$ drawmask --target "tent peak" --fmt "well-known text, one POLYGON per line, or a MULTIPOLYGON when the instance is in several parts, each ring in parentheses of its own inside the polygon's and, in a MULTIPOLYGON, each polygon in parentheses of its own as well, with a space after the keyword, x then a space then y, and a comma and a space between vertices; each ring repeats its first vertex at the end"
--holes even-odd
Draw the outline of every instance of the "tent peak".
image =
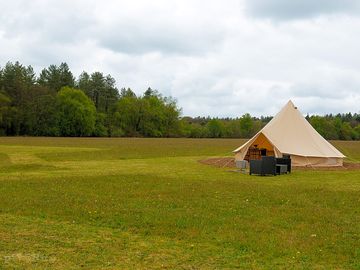
POLYGON ((293 100, 289 100, 286 105, 287 106, 291 106, 296 109, 297 108, 292 101, 293 100))
POLYGON ((286 109, 290 110, 289 109, 289 108, 297 110, 299 108, 296 106, 295 105, 292 101, 293 100, 289 100, 283 108, 283 110, 286 109))

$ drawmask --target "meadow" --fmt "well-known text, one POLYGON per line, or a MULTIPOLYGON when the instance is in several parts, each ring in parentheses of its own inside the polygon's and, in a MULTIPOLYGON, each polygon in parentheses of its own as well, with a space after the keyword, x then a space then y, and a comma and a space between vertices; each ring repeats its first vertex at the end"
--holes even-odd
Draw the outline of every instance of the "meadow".
MULTIPOLYGON (((0 137, 0 269, 360 269, 360 170, 325 171, 321 170, 295 170, 292 174, 273 177, 262 177, 233 172, 230 168, 218 168, 202 164, 197 161, 210 157, 231 156, 231 152, 244 141, 237 139, 152 139, 130 138, 60 138, 0 137)), ((334 141, 334 145, 346 155, 348 162, 360 162, 360 142, 348 142, 334 141)))

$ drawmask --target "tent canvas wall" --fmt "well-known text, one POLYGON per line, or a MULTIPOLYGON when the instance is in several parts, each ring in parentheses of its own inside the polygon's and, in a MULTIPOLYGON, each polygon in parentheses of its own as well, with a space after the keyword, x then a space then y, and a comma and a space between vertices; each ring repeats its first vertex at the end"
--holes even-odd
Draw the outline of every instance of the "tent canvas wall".
POLYGON ((277 157, 282 157, 283 153, 291 156, 293 166, 342 166, 344 155, 320 135, 308 122, 290 100, 275 117, 261 130, 253 137, 234 151, 236 160, 241 160, 248 159, 253 149, 261 149, 269 155, 273 155, 277 157))

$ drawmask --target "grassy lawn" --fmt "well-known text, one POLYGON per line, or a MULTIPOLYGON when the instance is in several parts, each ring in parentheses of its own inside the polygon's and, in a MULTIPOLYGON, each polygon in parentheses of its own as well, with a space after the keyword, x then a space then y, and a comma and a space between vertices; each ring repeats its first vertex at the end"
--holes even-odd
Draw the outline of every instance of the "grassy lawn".
MULTIPOLYGON (((197 161, 206 157, 231 155, 231 151, 241 144, 243 140, 225 139, 149 139, 67 138, 0 138, 0 269, 251 269, 360 269, 360 171, 295 171, 291 174, 274 177, 259 177, 231 172, 228 168, 221 169, 201 164, 197 161)), ((349 162, 360 162, 360 142, 333 142, 348 158, 349 162)))

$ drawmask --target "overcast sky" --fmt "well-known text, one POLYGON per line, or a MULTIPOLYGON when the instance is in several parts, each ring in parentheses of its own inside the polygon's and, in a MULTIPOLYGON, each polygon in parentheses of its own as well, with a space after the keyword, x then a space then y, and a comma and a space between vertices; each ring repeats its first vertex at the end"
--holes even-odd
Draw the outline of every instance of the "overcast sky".
POLYGON ((149 86, 176 98, 183 109, 183 115, 233 117, 249 112, 253 115, 274 115, 290 98, 303 113, 318 114, 345 112, 360 112, 360 1, 356 0, 217 0, 106 0, 102 1, 86 0, 24 0, 0 1, 0 65, 4 66, 7 61, 19 61, 24 64, 31 65, 38 71, 49 65, 67 62, 76 77, 84 70, 89 72, 98 71, 111 74, 116 80, 118 87, 129 87, 140 94, 149 86))

